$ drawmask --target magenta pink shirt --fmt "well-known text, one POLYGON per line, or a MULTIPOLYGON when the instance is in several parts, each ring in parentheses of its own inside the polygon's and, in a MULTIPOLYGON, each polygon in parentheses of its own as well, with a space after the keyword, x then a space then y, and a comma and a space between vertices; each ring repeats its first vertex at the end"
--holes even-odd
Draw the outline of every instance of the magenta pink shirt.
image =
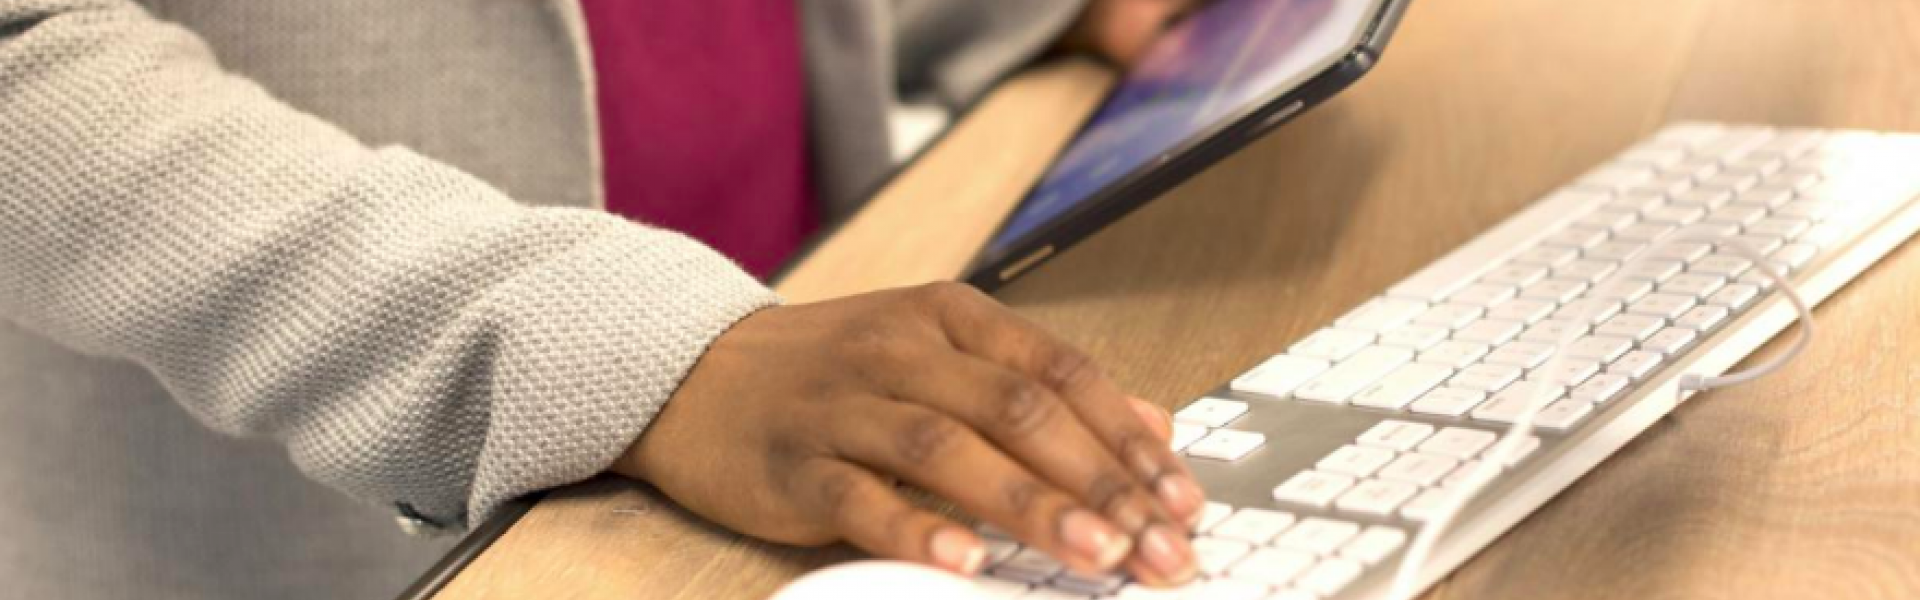
POLYGON ((587 0, 583 2, 594 58, 607 209, 649 224, 683 232, 721 251, 763 279, 778 267, 820 223, 809 174, 804 73, 795 2, 758 0, 587 0))

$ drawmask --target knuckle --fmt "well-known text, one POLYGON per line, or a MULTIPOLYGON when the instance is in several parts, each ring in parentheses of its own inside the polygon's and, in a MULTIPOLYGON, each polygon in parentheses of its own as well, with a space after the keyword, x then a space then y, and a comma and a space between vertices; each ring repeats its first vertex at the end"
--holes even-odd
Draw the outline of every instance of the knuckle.
POLYGON ((852 512, 851 502, 859 484, 859 480, 852 471, 844 469, 833 469, 820 477, 817 486, 821 505, 828 514, 837 515, 848 515, 852 512))
POLYGON ((906 427, 901 430, 898 439, 898 450, 903 461, 909 465, 922 465, 927 464, 946 454, 964 438, 965 431, 959 423, 938 414, 928 414, 916 418, 906 427))
POLYGON ((994 410, 991 421, 993 429, 1005 435, 1017 437, 1030 435, 1044 427, 1053 417, 1058 408, 1044 388, 1026 377, 1008 376, 998 385, 999 393, 993 402, 994 410))
POLYGON ((1086 492, 1086 497, 1089 505, 1103 512, 1107 512, 1113 504, 1133 497, 1138 487, 1131 477, 1119 472, 1108 470, 1097 475, 1089 485, 1086 492))
POLYGON ((1079 350, 1062 345, 1056 345, 1041 351, 1040 370, 1043 381, 1048 385, 1057 389, 1070 389, 1095 380, 1101 376, 1098 367, 1091 358, 1079 350))
POLYGON ((866 358, 894 356, 901 351, 900 340, 896 326, 888 319, 877 316, 869 316, 851 320, 844 325, 840 337, 840 346, 842 351, 853 357, 866 358))
POLYGON ((1040 486, 1036 481, 1023 477, 1006 482, 1001 488, 1001 495, 1009 513, 1019 515, 1031 514, 1034 505, 1042 490, 1040 486))

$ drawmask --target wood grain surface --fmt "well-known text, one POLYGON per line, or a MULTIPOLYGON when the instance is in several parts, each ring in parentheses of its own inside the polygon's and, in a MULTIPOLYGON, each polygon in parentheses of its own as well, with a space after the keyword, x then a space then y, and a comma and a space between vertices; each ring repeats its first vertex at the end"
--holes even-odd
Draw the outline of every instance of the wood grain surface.
MULTIPOLYGON (((1696 119, 1920 131, 1920 2, 1909 0, 1428 0, 1415 2, 1380 67, 1351 91, 1227 160, 1003 290, 1001 299, 1096 356, 1123 385, 1172 406, 1185 402, 1349 309, 1670 119, 1696 119)), ((1919 250, 1909 244, 1834 296, 1819 311, 1821 336, 1799 361, 1756 384, 1699 395, 1476 556, 1429 595, 1436 598, 1920 598, 1920 369, 1919 250)), ((761 598, 806 568, 849 557, 849 551, 778 548, 724 534, 630 482, 602 480, 556 493, 450 584, 442 598, 761 598)), ((967 168, 929 161, 916 169, 967 168)))

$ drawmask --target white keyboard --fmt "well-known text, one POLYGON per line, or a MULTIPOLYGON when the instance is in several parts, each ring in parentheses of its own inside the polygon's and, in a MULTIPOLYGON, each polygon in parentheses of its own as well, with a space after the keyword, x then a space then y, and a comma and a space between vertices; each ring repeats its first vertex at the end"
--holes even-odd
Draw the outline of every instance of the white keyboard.
POLYGON ((1555 394, 1535 420, 1536 433, 1457 520, 1420 573, 1423 587, 1431 584, 1689 396, 1675 384, 1682 374, 1718 376, 1791 322, 1794 312, 1748 259, 1727 250, 1730 239, 1764 255, 1811 302, 1818 302, 1920 229, 1920 136, 1689 123, 1666 128, 1213 392, 1178 411, 1174 441, 1213 498, 1194 541, 1204 579, 1179 590, 1151 590, 1116 576, 1096 577, 1064 572, 1057 561, 988 531, 993 550, 982 589, 1003 598, 1278 599, 1381 598, 1407 544, 1528 402, 1555 394), (1649 245, 1678 234, 1686 241, 1649 245))

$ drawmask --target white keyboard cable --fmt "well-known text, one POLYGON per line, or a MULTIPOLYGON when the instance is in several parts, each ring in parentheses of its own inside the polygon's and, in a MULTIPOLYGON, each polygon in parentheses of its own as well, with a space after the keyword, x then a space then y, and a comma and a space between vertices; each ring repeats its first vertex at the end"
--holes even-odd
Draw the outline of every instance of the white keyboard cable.
MULTIPOLYGON (((1419 590, 1416 584, 1420 566, 1428 561, 1440 537, 1467 505, 1513 460, 1532 433, 1534 422, 1539 412, 1560 396, 1546 393, 1557 387, 1552 381, 1538 386, 1541 392, 1518 413, 1514 422, 1453 494, 1449 495, 1418 533, 1399 564, 1387 597, 1392 600, 1411 600, 1419 590)), ((1745 383, 1777 370, 1796 357, 1808 346, 1814 334, 1814 322, 1810 306, 1784 275, 1770 265, 1763 255, 1741 241, 1719 237, 1692 239, 1667 233, 1631 256, 1621 268, 1606 277, 1594 289, 1615 284, 1651 257, 1653 250, 1678 242, 1705 242, 1737 253, 1753 263, 1753 268, 1772 281, 1799 313, 1800 332, 1790 347, 1760 364, 1741 372, 1715 377, 1704 377, 1694 374, 1685 375, 1677 382, 1681 392, 1702 391, 1745 383)), ((1566 355, 1564 349, 1586 332, 1570 327, 1560 335, 1548 360, 1537 372, 1558 374, 1566 355)), ((1590 323, 1598 311, 1597 307, 1583 316, 1590 323)), ((1527 385, 1524 379, 1513 385, 1527 385)))

